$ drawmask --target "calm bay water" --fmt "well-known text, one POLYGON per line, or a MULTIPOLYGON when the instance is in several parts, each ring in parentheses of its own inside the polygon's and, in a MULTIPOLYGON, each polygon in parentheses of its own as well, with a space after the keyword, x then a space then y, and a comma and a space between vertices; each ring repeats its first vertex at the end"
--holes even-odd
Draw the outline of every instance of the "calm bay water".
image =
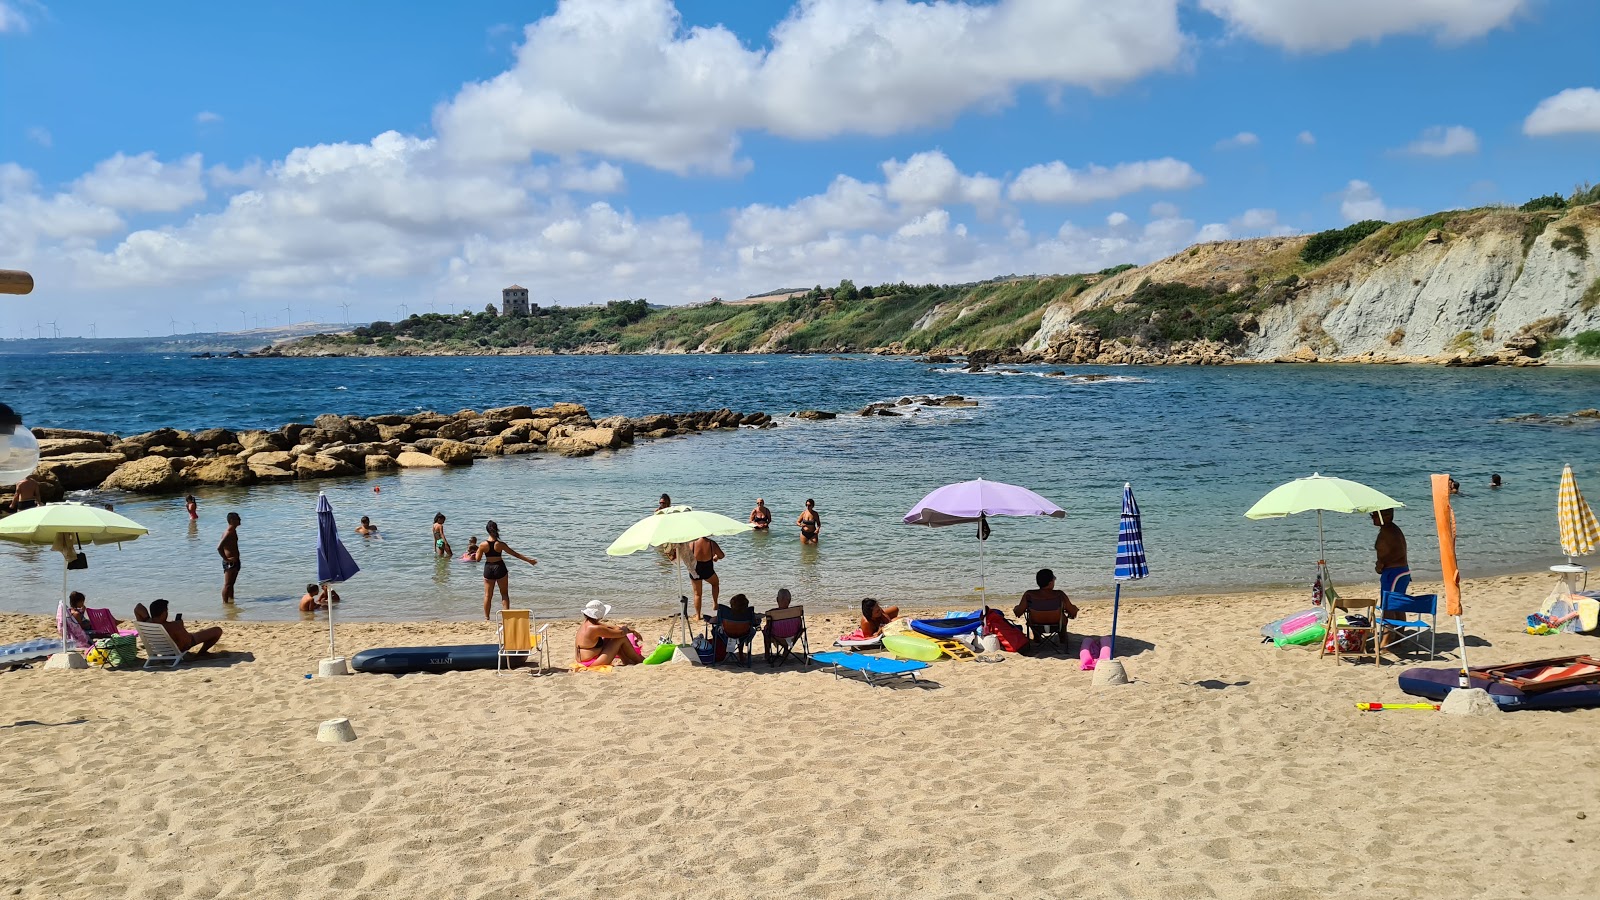
MULTIPOLYGON (((1142 508, 1152 577, 1131 589, 1142 594, 1309 584, 1316 555, 1315 516, 1252 523, 1241 514, 1272 486, 1315 471, 1364 481, 1409 505, 1400 515, 1419 579, 1437 574, 1427 474, 1449 470, 1466 486, 1457 506, 1467 576, 1528 569, 1556 562, 1555 487, 1563 461, 1600 494, 1600 432, 1496 424, 1495 419, 1522 412, 1562 412, 1595 405, 1600 370, 1502 370, 1337 366, 1073 369, 1071 373, 1111 375, 1103 381, 962 372, 905 360, 819 357, 594 357, 212 360, 144 356, 0 357, 0 396, 34 425, 136 432, 158 427, 273 427, 326 412, 367 414, 576 400, 596 416, 728 407, 780 415, 806 407, 844 411, 907 394, 956 392, 980 400, 978 409, 935 410, 907 418, 856 418, 642 443, 633 449, 576 461, 538 455, 482 461, 472 467, 201 492, 199 526, 188 523, 179 498, 116 497, 117 509, 150 528, 150 536, 117 548, 92 548, 90 570, 73 573, 73 586, 122 614, 136 602, 164 596, 195 619, 223 616, 217 545, 226 511, 241 512, 244 564, 234 618, 296 619, 295 598, 314 573, 315 497, 326 491, 363 572, 345 588, 341 617, 355 619, 469 618, 482 615, 480 567, 431 557, 428 523, 441 511, 458 550, 492 517, 511 546, 540 560, 536 569, 511 561, 513 601, 569 619, 592 596, 617 604, 622 614, 666 611, 684 586, 654 552, 615 559, 602 551, 617 534, 653 508, 657 495, 743 519, 759 495, 775 510, 774 533, 725 538, 724 596, 742 590, 762 603, 781 585, 812 607, 843 607, 867 596, 971 606, 980 558, 971 528, 912 529, 899 516, 935 486, 979 476, 1031 486, 1069 511, 1067 520, 997 520, 985 553, 990 590, 1007 599, 1031 585, 1035 568, 1050 565, 1075 599, 1108 596, 1122 483, 1131 480, 1142 508), (792 522, 806 497, 814 497, 826 523, 821 547, 801 547, 792 522), (361 514, 380 525, 382 539, 364 539, 351 532, 361 514), (1507 487, 1487 490, 1489 473, 1502 473, 1507 487)), ((37 549, 0 545, 0 609, 52 610, 60 594, 60 556, 37 549)), ((1370 578, 1372 529, 1363 517, 1329 515, 1329 560, 1337 582, 1370 578)))

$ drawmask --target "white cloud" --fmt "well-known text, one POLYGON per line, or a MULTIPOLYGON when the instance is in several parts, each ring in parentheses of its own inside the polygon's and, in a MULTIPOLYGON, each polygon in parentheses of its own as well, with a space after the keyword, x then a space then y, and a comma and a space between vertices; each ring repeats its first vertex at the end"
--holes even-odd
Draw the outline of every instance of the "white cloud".
POLYGON ((1118 164, 1108 168, 1092 164, 1082 169, 1073 169, 1059 161, 1028 167, 1018 174, 1009 187, 1007 194, 1012 201, 1044 203, 1085 203, 1111 199, 1144 190, 1178 190, 1192 188, 1204 180, 1188 163, 1168 157, 1161 159, 1118 164))
POLYGON ((1457 155, 1477 153, 1479 146, 1478 138, 1473 130, 1464 126, 1436 126, 1425 129, 1417 139, 1406 146, 1402 151, 1407 154, 1434 157, 1447 157, 1457 155))
POLYGON ((25 33, 30 29, 30 23, 28 17, 24 15, 17 3, 0 0, 0 34, 8 34, 25 33))
POLYGON ((786 207, 775 207, 759 204, 747 206, 734 216, 729 235, 731 241, 752 244, 797 244, 811 241, 832 232, 880 228, 893 221, 881 185, 864 183, 840 174, 823 194, 803 198, 786 207))
POLYGON ((41 147, 48 149, 53 146, 53 136, 49 130, 41 126, 31 126, 24 131, 27 139, 41 147))
POLYGON ((161 163, 151 151, 130 157, 119 153, 101 162, 76 182, 74 191, 91 201, 114 209, 139 212, 173 212, 203 200, 206 192, 201 184, 201 159, 199 154, 193 154, 173 163, 161 163))
POLYGON ((968 2, 912 3, 905 0, 805 0, 772 30, 767 49, 750 49, 723 26, 684 28, 672 0, 564 0, 551 15, 526 27, 514 68, 489 80, 468 85, 434 112, 444 149, 455 157, 504 163, 525 160, 532 153, 597 153, 673 171, 737 172, 747 164, 737 157, 740 132, 761 130, 789 138, 818 139, 849 133, 885 135, 949 120, 966 109, 1004 106, 1021 86, 1106 88, 1176 64, 1185 46, 1173 0, 1128 0, 1111 7, 1093 0, 1000 0, 992 5, 968 2))
POLYGON ((886 178, 884 195, 890 200, 908 207, 925 209, 952 203, 966 203, 987 211, 999 203, 1001 191, 1001 181, 981 174, 973 176, 963 175, 941 151, 925 151, 913 155, 904 162, 889 160, 881 165, 886 178))
POLYGON ((1243 33, 1258 41, 1293 51, 1323 52, 1341 50, 1359 41, 1377 41, 1390 35, 1424 34, 1449 43, 1472 39, 1509 24, 1516 15, 1529 6, 1528 0, 1338 0, 1200 0, 1200 7, 1226 21, 1232 31, 1243 33))
POLYGON ((610 163, 602 161, 588 168, 578 167, 567 167, 557 174, 554 184, 562 190, 579 193, 600 194, 620 193, 625 188, 625 177, 622 169, 610 163))
POLYGON ((1215 149, 1222 150, 1240 149, 1259 145, 1260 139, 1255 133, 1243 131, 1237 134, 1219 141, 1215 144, 1215 149))
POLYGON ((202 125, 219 123, 223 121, 223 116, 213 111, 205 110, 196 114, 195 119, 196 123, 202 125))
POLYGON ((1281 236, 1297 234, 1299 229, 1281 222, 1275 209, 1253 208, 1245 211, 1237 217, 1230 220, 1229 225, 1232 234, 1240 237, 1281 236))
POLYGON ((1350 180, 1343 191, 1338 195, 1341 202, 1340 211, 1343 218, 1350 222, 1373 219, 1391 221, 1402 220, 1415 215, 1415 210, 1407 208, 1398 208, 1388 207, 1368 182, 1360 180, 1350 180))
POLYGON ((1600 132, 1600 91, 1593 87, 1569 88, 1541 101, 1525 120, 1522 131, 1528 136, 1547 136, 1569 133, 1589 133, 1600 132))
POLYGON ((1119 211, 1114 211, 1107 216, 1106 221, 1108 226, 1113 229, 1119 228, 1126 224, 1130 221, 1130 217, 1124 213, 1119 211))
POLYGON ((1312 146, 1316 144, 1316 137, 1310 130, 1302 130, 1297 136, 1298 143, 1308 146, 1312 146))

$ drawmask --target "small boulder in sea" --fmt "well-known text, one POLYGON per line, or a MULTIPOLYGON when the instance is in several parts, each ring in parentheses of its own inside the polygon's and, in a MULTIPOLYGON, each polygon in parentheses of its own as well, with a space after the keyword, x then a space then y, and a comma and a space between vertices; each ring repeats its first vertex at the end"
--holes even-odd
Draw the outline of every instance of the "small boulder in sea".
POLYGON ((127 460, 119 453, 73 453, 41 459, 35 473, 47 475, 65 491, 83 490, 96 488, 120 466, 127 460))
POLYGON ((174 490, 180 483, 178 467, 170 460, 164 457, 150 456, 124 463, 100 484, 100 490, 119 490, 135 493, 153 493, 174 490))
POLYGON ((298 457, 294 463, 294 470, 299 477, 304 479, 356 474, 365 470, 352 463, 335 457, 322 454, 306 454, 298 457))
POLYGON ((364 469, 369 472, 376 471, 389 471, 399 467, 394 457, 383 454, 372 454, 366 456, 364 460, 364 469))
POLYGON ((448 465, 471 465, 475 454, 472 447, 459 441, 449 440, 440 440, 428 451, 436 458, 448 465))
POLYGON ((402 451, 395 458, 397 464, 402 468, 441 468, 446 466, 445 462, 429 454, 416 451, 402 451))
POLYGON ((251 470, 246 461, 237 457, 218 457, 199 461, 185 469, 182 476, 184 481, 195 484, 210 485, 245 485, 253 483, 257 477, 251 470))
POLYGON ((837 418, 837 414, 832 412, 816 410, 803 410, 790 414, 790 417, 811 421, 818 421, 831 420, 837 418))

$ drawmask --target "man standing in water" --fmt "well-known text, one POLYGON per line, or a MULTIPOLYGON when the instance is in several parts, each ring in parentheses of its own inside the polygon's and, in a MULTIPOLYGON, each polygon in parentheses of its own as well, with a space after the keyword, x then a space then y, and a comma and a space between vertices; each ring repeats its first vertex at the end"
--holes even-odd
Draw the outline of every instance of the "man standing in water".
POLYGON ((223 560, 224 582, 222 593, 223 602, 230 605, 234 603, 234 588, 241 566, 241 560, 237 530, 242 520, 236 512, 229 512, 226 517, 228 525, 224 535, 216 549, 223 560))
POLYGON ((1379 530, 1374 546, 1376 558, 1375 570, 1380 576, 1380 588, 1384 591, 1395 590, 1395 585, 1401 575, 1409 575, 1406 539, 1401 530, 1394 522, 1394 509, 1371 513, 1371 521, 1379 530))
POLYGON ((712 590, 713 608, 717 606, 720 590, 720 581, 715 571, 714 563, 725 558, 725 554, 717 543, 708 536, 696 539, 688 545, 691 559, 686 562, 690 570, 694 596, 695 615, 696 619, 701 618, 703 584, 710 583, 712 590))

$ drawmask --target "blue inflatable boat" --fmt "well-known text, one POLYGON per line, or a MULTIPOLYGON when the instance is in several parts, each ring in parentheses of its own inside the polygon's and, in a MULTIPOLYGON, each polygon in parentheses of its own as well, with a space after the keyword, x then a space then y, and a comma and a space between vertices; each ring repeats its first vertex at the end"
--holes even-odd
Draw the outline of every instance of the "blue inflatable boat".
MULTIPOLYGON (((456 671, 495 669, 497 665, 498 646, 494 644, 478 645, 377 648, 359 652, 351 660, 352 670, 362 673, 388 674, 437 673, 456 671)), ((514 658, 507 663, 521 663, 522 659, 514 658)))
POLYGON ((981 628, 983 617, 982 610, 969 613, 952 614, 936 619, 915 619, 910 622, 911 629, 923 635, 936 638, 949 638, 974 632, 981 628))
MULTIPOLYGON (((1527 710, 1553 710, 1600 707, 1600 683, 1580 684, 1548 690, 1526 692, 1504 681, 1474 669, 1469 671, 1469 686, 1487 690, 1492 700, 1504 711, 1527 710)), ((1458 684, 1459 668, 1417 668, 1405 669, 1399 676, 1399 686, 1406 694, 1442 701, 1458 684)))

